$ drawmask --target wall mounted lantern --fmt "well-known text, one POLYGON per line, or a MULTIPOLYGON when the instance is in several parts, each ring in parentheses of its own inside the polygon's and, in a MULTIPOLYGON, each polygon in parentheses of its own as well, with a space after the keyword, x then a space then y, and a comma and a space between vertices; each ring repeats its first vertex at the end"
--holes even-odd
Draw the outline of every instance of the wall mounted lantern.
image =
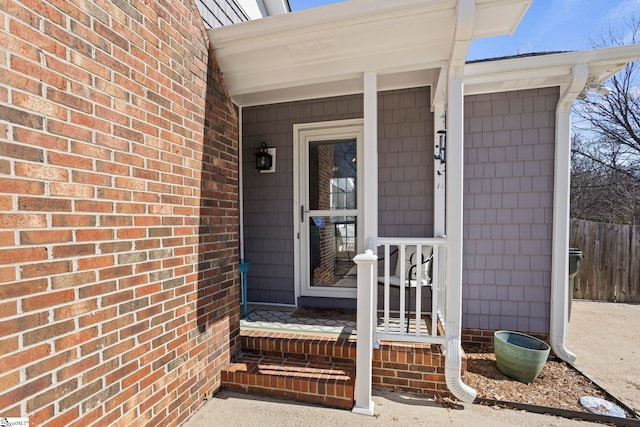
POLYGON ((263 173, 275 172, 275 148, 269 148, 264 141, 262 142, 260 151, 255 154, 256 158, 256 169, 263 173))
POLYGON ((586 100, 588 93, 592 93, 600 97, 605 97, 611 93, 612 89, 599 83, 595 82, 588 82, 582 90, 577 96, 577 99, 582 100, 586 100))

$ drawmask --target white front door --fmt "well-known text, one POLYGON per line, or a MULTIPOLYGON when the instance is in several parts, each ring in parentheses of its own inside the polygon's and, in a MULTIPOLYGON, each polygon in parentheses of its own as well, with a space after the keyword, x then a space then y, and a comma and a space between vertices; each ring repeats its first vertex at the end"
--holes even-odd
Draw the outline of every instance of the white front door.
POLYGON ((352 259, 363 246, 362 231, 362 200, 361 187, 363 172, 358 160, 361 156, 363 144, 363 129, 360 120, 296 126, 296 140, 298 155, 298 216, 297 221, 299 241, 299 268, 300 294, 304 296, 356 297, 356 266, 352 259))

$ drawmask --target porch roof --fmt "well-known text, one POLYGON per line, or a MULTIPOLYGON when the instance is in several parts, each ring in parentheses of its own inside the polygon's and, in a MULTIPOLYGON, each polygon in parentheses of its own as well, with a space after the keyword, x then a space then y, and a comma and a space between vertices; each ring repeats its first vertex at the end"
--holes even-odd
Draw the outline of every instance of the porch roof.
MULTIPOLYGON (((454 52, 457 0, 352 0, 346 2, 209 30, 208 34, 230 94, 236 103, 243 106, 362 92, 364 71, 376 71, 378 75, 378 90, 431 84, 437 81, 441 71, 446 70, 454 52)), ((532 0, 477 0, 472 39, 513 33, 532 0)))
POLYGON ((628 62, 637 61, 640 57, 640 44, 575 52, 566 52, 491 60, 470 63, 465 66, 464 76, 465 84, 465 94, 477 94, 566 85, 571 81, 574 67, 579 64, 588 64, 588 71, 587 84, 600 84, 611 77, 626 66, 628 62))

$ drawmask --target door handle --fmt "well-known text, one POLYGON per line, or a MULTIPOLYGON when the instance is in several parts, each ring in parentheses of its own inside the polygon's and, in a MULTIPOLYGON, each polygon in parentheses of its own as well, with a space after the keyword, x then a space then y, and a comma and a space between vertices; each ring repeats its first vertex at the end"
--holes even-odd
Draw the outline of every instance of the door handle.
POLYGON ((304 205, 301 205, 300 208, 300 217, 301 223, 304 223, 304 213, 305 215, 304 205))

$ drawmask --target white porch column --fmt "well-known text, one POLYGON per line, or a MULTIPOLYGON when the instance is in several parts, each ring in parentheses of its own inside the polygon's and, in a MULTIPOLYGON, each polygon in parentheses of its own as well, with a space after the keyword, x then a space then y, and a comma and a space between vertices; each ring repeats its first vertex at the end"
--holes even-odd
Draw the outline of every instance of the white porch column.
POLYGON ((377 144, 378 140, 377 129, 378 125, 377 120, 378 111, 377 104, 377 75, 375 71, 364 72, 364 152, 362 156, 364 172, 363 193, 363 235, 360 240, 364 242, 370 237, 378 237, 378 163, 377 144))
POLYGON ((446 317, 445 333, 447 337, 459 337, 461 333, 461 292, 463 265, 463 168, 463 119, 463 77, 451 78, 448 87, 448 100, 447 123, 448 127, 447 156, 447 171, 450 177, 447 181, 446 192, 446 217, 447 257, 446 268, 447 276, 446 305, 445 309, 446 317))
MULTIPOLYGON (((376 265, 377 257, 371 249, 355 257, 354 261, 357 265, 357 330, 355 400, 353 412, 372 416, 374 412, 374 403, 371 399, 372 379, 373 333, 375 312, 373 307, 377 304, 375 290, 376 265)), ((361 229, 363 234, 359 240, 364 242, 378 237, 378 167, 377 144, 377 72, 364 72, 364 149, 362 155, 362 166, 364 170, 364 179, 362 183, 363 225, 361 229)))

